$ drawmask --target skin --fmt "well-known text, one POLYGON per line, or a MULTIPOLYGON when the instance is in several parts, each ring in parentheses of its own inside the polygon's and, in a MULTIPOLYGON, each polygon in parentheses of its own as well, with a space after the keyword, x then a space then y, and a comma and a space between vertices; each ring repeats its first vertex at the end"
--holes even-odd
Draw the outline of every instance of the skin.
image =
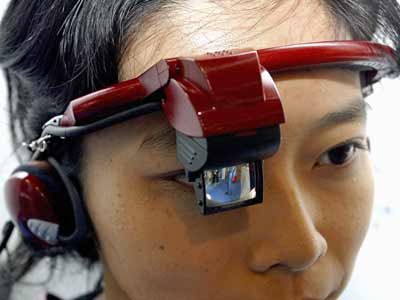
MULTIPOLYGON (((330 68, 280 74, 274 78, 280 92, 287 122, 281 126, 283 141, 277 155, 264 161, 264 203, 205 217, 198 212, 193 190, 177 179, 160 179, 161 174, 183 168, 176 159, 174 135, 162 113, 157 113, 127 121, 87 136, 84 141, 85 156, 83 178, 86 203, 98 237, 105 278, 105 300, 203 299, 255 300, 268 299, 337 299, 350 278, 357 254, 367 231, 370 218, 373 194, 373 182, 368 150, 355 148, 344 165, 333 165, 327 153, 338 145, 351 139, 367 147, 365 119, 361 112, 353 119, 318 128, 319 120, 329 114, 342 110, 362 98, 358 73, 330 68), (151 144, 151 137, 161 137, 160 141, 151 144)), ((152 25, 129 42, 128 50, 123 55, 120 74, 121 80, 135 77, 161 58, 200 54, 210 50, 250 47, 257 49, 295 43, 349 38, 332 21, 330 17, 316 1, 288 1, 271 11, 272 3, 264 1, 190 1, 184 6, 167 8, 157 18, 146 20, 152 25)))

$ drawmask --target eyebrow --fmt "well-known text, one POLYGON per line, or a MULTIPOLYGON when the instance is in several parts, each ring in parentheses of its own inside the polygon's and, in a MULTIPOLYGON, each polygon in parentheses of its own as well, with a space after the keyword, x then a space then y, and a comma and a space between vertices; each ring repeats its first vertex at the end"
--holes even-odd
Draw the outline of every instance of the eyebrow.
MULTIPOLYGON (((313 131, 317 131, 329 128, 339 124, 360 121, 365 122, 367 118, 367 112, 368 104, 363 98, 354 98, 350 103, 337 111, 328 113, 325 116, 318 120, 312 128, 313 131)), ((165 152, 174 148, 176 144, 175 139, 175 130, 171 127, 162 127, 154 132, 142 142, 140 149, 145 151, 149 150, 157 152, 165 152)))
POLYGON ((360 98, 354 98, 351 102, 337 111, 328 113, 316 122, 312 129, 312 130, 316 131, 326 129, 343 123, 347 123, 359 121, 366 122, 367 118, 367 112, 368 104, 364 99, 360 98))

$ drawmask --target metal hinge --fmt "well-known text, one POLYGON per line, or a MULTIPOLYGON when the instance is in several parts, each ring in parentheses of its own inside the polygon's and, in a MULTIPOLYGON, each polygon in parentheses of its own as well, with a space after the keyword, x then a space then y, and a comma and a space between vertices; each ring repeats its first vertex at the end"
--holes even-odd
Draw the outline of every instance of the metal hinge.
POLYGON ((45 136, 38 138, 40 139, 35 140, 30 143, 29 144, 24 142, 22 145, 25 147, 26 147, 32 152, 40 151, 42 153, 46 151, 48 147, 48 141, 53 137, 50 135, 45 135, 45 136))

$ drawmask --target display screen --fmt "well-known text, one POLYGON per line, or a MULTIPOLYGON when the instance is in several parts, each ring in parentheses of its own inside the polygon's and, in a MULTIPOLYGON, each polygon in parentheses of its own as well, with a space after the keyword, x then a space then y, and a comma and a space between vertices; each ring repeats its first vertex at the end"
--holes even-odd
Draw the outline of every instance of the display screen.
POLYGON ((206 198, 206 206, 209 207, 224 206, 233 203, 242 202, 256 198, 255 175, 255 167, 253 163, 246 163, 239 165, 209 170, 205 170, 203 174, 204 178, 206 198))

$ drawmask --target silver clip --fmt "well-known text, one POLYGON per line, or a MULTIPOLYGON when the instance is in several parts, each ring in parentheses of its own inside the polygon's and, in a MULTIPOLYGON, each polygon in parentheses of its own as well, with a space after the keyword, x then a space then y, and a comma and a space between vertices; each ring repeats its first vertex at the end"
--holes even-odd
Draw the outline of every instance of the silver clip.
POLYGON ((60 126, 61 121, 63 117, 63 115, 60 115, 56 116, 52 118, 43 125, 42 128, 43 129, 50 125, 56 126, 60 126))
POLYGON ((45 136, 38 138, 40 139, 35 140, 28 144, 29 143, 22 143, 23 146, 28 148, 31 152, 34 152, 39 151, 43 153, 47 150, 48 146, 48 145, 47 141, 51 139, 53 137, 50 135, 45 135, 45 136))
MULTIPOLYGON (((49 134, 42 136, 36 140, 33 141, 28 144, 29 143, 24 142, 23 141, 22 146, 28 148, 31 152, 35 152, 38 151, 43 153, 47 150, 48 146, 48 142, 53 136, 49 134)), ((59 115, 52 118, 48 121, 42 126, 42 130, 49 126, 60 126, 61 121, 63 117, 63 115, 59 115)))

